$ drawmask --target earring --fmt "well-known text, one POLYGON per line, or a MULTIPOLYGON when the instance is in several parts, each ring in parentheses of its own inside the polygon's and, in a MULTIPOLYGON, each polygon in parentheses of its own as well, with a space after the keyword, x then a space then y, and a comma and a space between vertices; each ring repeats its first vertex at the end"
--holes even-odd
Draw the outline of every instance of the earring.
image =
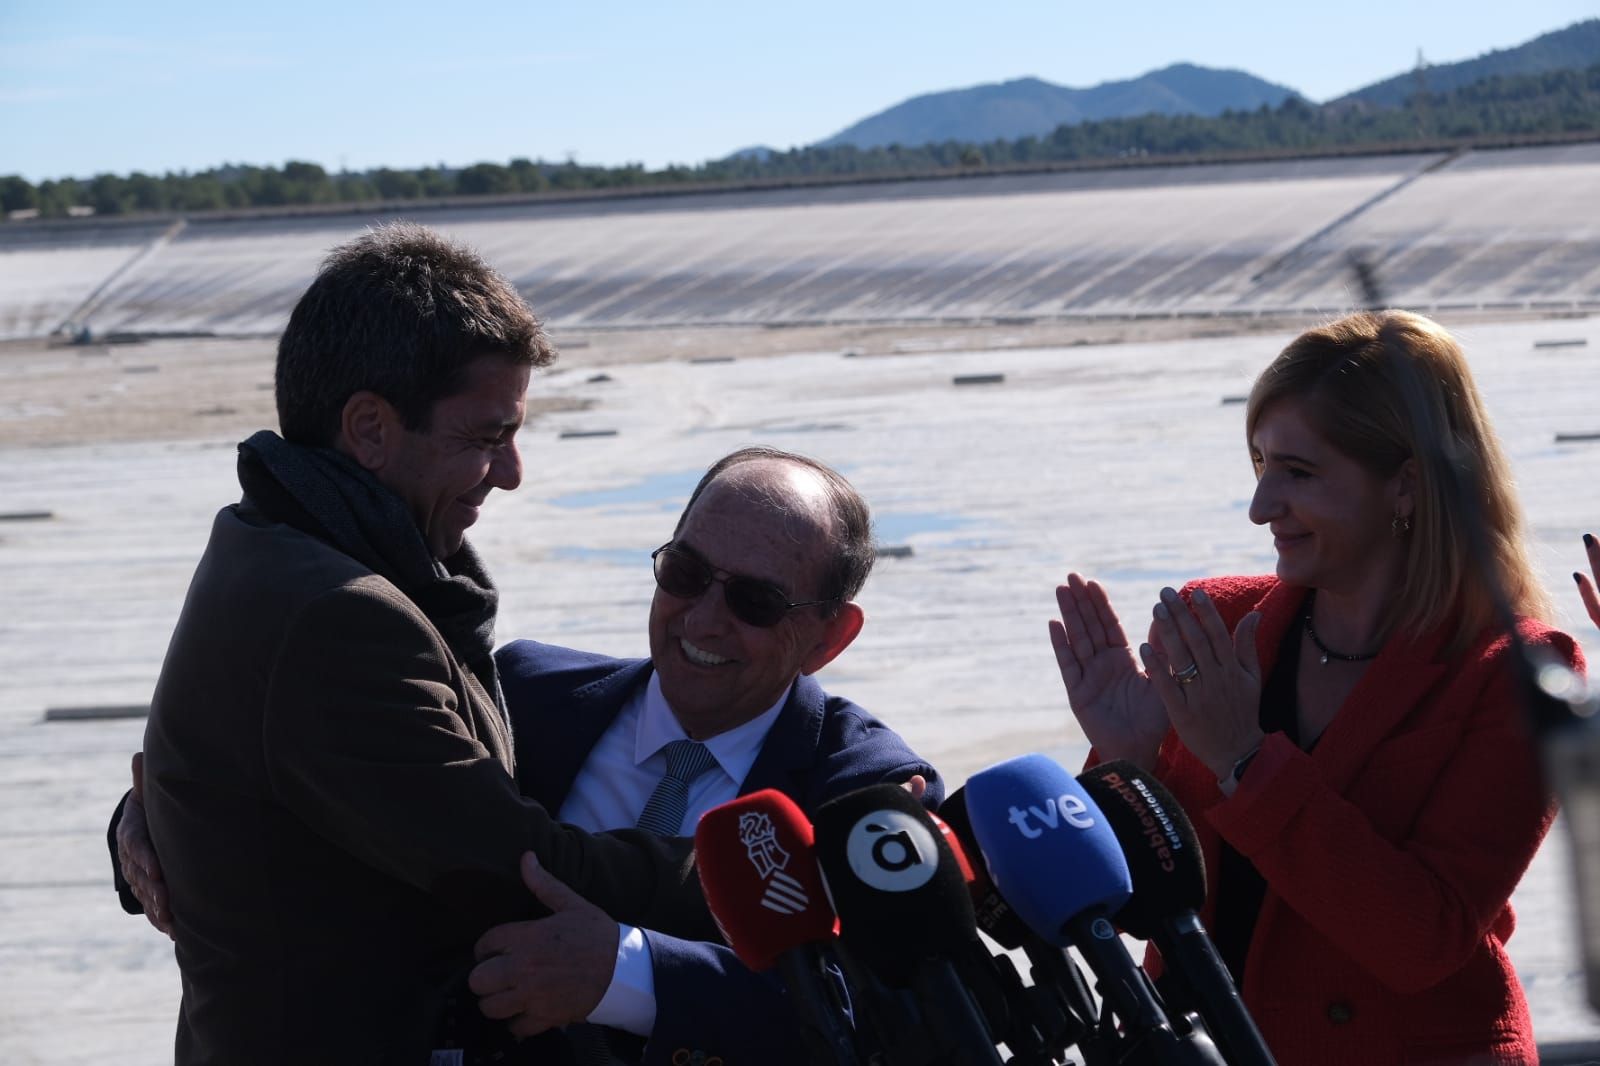
POLYGON ((1410 517, 1401 514, 1397 512, 1394 516, 1391 523, 1391 528, 1393 536, 1398 539, 1406 535, 1410 531, 1412 523, 1410 517))

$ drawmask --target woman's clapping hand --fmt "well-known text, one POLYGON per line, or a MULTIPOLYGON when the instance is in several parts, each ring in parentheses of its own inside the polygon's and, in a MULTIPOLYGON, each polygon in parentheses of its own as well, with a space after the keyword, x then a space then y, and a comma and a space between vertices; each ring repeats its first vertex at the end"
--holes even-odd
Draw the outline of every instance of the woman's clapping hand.
POLYGON ((1261 745, 1263 735, 1259 722, 1262 676, 1255 645, 1260 613, 1247 614, 1231 635, 1217 610, 1204 591, 1196 588, 1187 604, 1172 588, 1164 588, 1153 611, 1155 640, 1139 650, 1172 724, 1186 747, 1221 779, 1228 776, 1237 761, 1261 745))
POLYGON ((1151 769, 1169 725, 1163 702, 1138 663, 1102 586, 1073 572, 1055 591, 1061 618, 1049 621, 1051 640, 1072 711, 1090 742, 1104 760, 1127 759, 1145 769, 1151 769))

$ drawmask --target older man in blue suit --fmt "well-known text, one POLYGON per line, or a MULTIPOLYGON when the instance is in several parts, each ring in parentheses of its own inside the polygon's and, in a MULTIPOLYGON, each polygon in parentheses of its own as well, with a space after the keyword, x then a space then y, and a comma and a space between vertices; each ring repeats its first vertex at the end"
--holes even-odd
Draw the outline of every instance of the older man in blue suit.
MULTIPOLYGON (((638 824, 665 773, 669 746, 691 743, 701 765, 675 823, 657 829, 689 835, 704 810, 750 791, 774 787, 809 812, 832 797, 876 783, 925 779, 924 801, 936 804, 943 792, 938 776, 898 736, 855 704, 829 695, 810 677, 852 643, 865 621, 856 597, 874 560, 867 507, 852 486, 832 469, 799 455, 759 448, 736 452, 712 466, 691 496, 671 540, 654 554, 657 588, 649 614, 650 660, 620 660, 521 640, 496 654, 515 726, 517 773, 522 789, 572 824, 596 829, 638 824)), ((555 917, 493 932, 487 940, 503 949, 474 980, 487 1008, 529 1031, 581 1017, 645 1037, 644 1061, 668 1062, 683 1051, 721 1057, 727 1063, 791 1060, 803 1045, 776 983, 754 977, 724 948, 624 926, 618 932, 614 971, 603 951, 585 974, 565 911, 555 917), (603 987, 597 1007, 585 1005, 603 987)), ((609 941, 605 926, 594 922, 591 939, 609 941)))
MULTIPOLYGON (((691 835, 700 815, 719 803, 765 787, 785 792, 808 814, 833 797, 876 783, 917 781, 925 802, 935 806, 944 792, 938 776, 894 732, 850 701, 829 695, 810 677, 846 649, 860 631, 865 617, 855 599, 873 563, 867 504, 841 475, 813 459, 773 449, 750 447, 715 463, 695 488, 670 541, 653 555, 657 586, 649 617, 650 659, 620 659, 529 641, 512 642, 495 655, 513 724, 520 789, 568 822, 594 831, 643 824, 669 835, 691 835), (682 780, 678 805, 658 803, 657 788, 676 769, 682 780)), ((725 1063, 795 1061, 804 1045, 777 981, 750 974, 725 947, 616 924, 541 871, 532 870, 529 885, 554 910, 552 917, 496 928, 480 942, 485 959, 471 979, 484 1011, 524 1035, 585 1021, 571 1032, 587 1060, 665 1062, 720 1057, 725 1063)), ((138 889, 149 890, 141 865, 124 859, 138 889)))

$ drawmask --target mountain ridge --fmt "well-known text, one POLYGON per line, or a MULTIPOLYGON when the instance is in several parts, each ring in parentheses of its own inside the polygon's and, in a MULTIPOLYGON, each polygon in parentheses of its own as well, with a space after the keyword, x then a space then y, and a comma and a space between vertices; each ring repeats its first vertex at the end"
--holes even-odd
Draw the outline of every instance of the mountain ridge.
MULTIPOLYGON (((1241 70, 1206 67, 1183 61, 1128 79, 1104 82, 1085 88, 1069 88, 1032 76, 920 94, 879 111, 810 146, 817 148, 847 146, 868 149, 898 145, 906 147, 953 142, 976 144, 1046 136, 1062 125, 1153 114, 1213 117, 1228 111, 1251 111, 1265 105, 1274 109, 1290 97, 1305 98, 1295 90, 1241 70)), ((1421 82, 1430 93, 1447 92, 1488 78, 1584 68, 1600 61, 1600 18, 1589 18, 1507 48, 1494 50, 1470 59, 1424 67, 1422 71, 1405 71, 1319 104, 1337 110, 1365 106, 1388 108, 1403 106, 1421 82)))
POLYGON ((1264 104, 1274 107, 1296 92, 1242 71, 1202 67, 1191 63, 1178 63, 1129 79, 1112 81, 1081 89, 1066 88, 1033 76, 963 88, 921 94, 874 114, 817 143, 816 148, 850 144, 863 149, 894 144, 911 145, 949 141, 982 142, 1045 135, 1063 124, 1148 113, 1217 115, 1226 110, 1251 110, 1264 104))
MULTIPOLYGON (((1422 67, 1421 79, 1430 93, 1446 92, 1495 76, 1545 73, 1565 69, 1582 69, 1600 61, 1600 18, 1591 18, 1541 35, 1519 45, 1489 51, 1471 59, 1422 67)), ((1419 72, 1413 69, 1368 85, 1327 101, 1329 105, 1339 106, 1359 101, 1385 107, 1402 107, 1417 90, 1419 72)))

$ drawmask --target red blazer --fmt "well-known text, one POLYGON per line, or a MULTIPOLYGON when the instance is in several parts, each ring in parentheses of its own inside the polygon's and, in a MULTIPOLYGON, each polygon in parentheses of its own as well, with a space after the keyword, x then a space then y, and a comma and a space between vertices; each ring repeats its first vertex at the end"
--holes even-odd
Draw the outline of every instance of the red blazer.
MULTIPOLYGON (((1232 797, 1222 796, 1213 774, 1169 733, 1155 769, 1193 819, 1209 871, 1219 870, 1219 840, 1225 840, 1254 863, 1268 883, 1243 973, 1242 997, 1282 1066, 1310 1063, 1537 1063, 1537 1051, 1524 996, 1503 947, 1515 925, 1509 899, 1555 815, 1554 801, 1541 783, 1507 659, 1509 640, 1486 633, 1458 658, 1441 662, 1442 638, 1389 639, 1309 755, 1278 734, 1270 735, 1232 797)), ((1264 613, 1257 641, 1264 676, 1271 671, 1282 639, 1299 618, 1305 592, 1266 576, 1196 582, 1209 593, 1230 629, 1251 609, 1264 613)), ((1582 670, 1583 656, 1569 636, 1524 619, 1520 634, 1582 670)), ((1202 917, 1213 922, 1214 895, 1202 917)))

